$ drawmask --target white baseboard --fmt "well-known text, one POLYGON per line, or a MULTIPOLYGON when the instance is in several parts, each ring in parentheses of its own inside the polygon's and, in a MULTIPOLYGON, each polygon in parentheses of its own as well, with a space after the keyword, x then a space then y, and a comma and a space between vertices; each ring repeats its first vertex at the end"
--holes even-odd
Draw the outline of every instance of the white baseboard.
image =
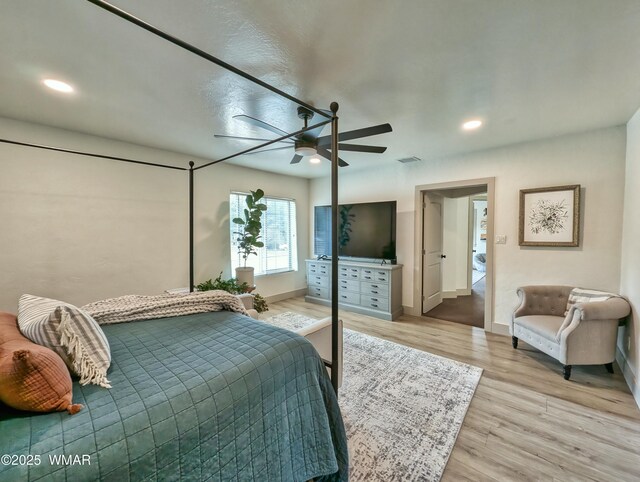
POLYGON ((296 290, 278 294, 265 297, 267 303, 273 303, 291 298, 303 296, 307 294, 307 287, 296 290))
POLYGON ((501 323, 500 323, 495 322, 491 323, 491 333, 509 336, 510 334, 509 329, 509 325, 501 323))
POLYGON ((616 346, 616 360, 619 366, 622 371, 623 375, 638 406, 640 409, 640 385, 637 381, 638 379, 632 368, 629 364, 625 355, 621 350, 619 346, 616 346))
POLYGON ((403 314, 420 317, 421 315, 420 310, 419 308, 415 308, 412 306, 403 305, 403 314))
POLYGON ((459 289, 448 291, 442 291, 442 298, 455 298, 459 296, 466 296, 471 295, 471 289, 467 288, 465 289, 459 289))

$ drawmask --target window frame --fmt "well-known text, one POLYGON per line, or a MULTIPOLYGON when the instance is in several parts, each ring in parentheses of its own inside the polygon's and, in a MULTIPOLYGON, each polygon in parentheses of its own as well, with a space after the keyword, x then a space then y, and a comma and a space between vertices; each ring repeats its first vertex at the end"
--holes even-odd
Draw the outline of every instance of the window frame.
MULTIPOLYGON (((297 235, 298 208, 296 199, 285 197, 269 195, 265 194, 259 202, 266 202, 268 200, 281 201, 285 201, 293 205, 294 212, 289 214, 289 219, 288 234, 290 249, 293 248, 289 255, 289 266, 285 268, 258 271, 258 268, 254 267, 254 276, 259 277, 275 275, 286 273, 295 272, 299 270, 297 235)), ((231 212, 231 197, 235 195, 240 197, 241 206, 244 206, 244 198, 251 193, 238 190, 232 190, 229 194, 229 220, 230 262, 232 273, 236 272, 234 268, 242 266, 242 259, 234 248, 234 236, 233 231, 236 231, 239 226, 232 223, 232 219, 237 215, 231 212), (233 264, 237 260, 238 264, 233 264)), ((263 227, 261 233, 261 239, 265 244, 265 248, 258 248, 258 251, 264 250, 264 254, 257 254, 259 264, 263 262, 266 267, 267 261, 267 240, 264 236, 265 232, 265 217, 270 210, 266 210, 263 215, 262 220, 263 227)))

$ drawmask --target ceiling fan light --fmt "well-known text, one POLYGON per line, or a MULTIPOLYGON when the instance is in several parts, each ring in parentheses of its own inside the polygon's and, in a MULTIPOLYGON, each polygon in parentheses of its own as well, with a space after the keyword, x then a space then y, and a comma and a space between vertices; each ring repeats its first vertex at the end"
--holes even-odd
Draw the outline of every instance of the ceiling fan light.
POLYGON ((317 157, 311 157, 309 160, 309 162, 313 164, 317 164, 321 163, 321 159, 317 157))
POLYGON ((308 156, 316 154, 316 149, 312 147, 306 146, 296 146, 295 151, 295 153, 301 156, 308 156))

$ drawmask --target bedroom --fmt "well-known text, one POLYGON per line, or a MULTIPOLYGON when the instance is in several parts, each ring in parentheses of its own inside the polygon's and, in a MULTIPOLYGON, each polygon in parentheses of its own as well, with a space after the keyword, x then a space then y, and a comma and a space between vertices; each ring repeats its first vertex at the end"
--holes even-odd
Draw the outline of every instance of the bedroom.
MULTIPOLYGON (((494 234, 507 236, 506 245, 495 245, 492 335, 439 323, 426 326, 409 317, 394 325, 340 311, 347 326, 485 368, 479 387, 464 425, 446 470, 472 468, 488 477, 505 478, 501 435, 523 427, 510 418, 514 403, 501 389, 525 396, 533 413, 550 398, 554 407, 577 404, 615 433, 619 424, 627 425, 625 435, 638 442, 638 413, 624 378, 638 394, 639 344, 637 314, 620 333, 618 364, 612 381, 596 367, 576 369, 573 384, 563 385, 557 362, 533 351, 511 354, 508 324, 517 302, 516 287, 528 284, 570 284, 621 293, 638 307, 637 208, 639 121, 633 115, 640 106, 637 90, 638 12, 635 2, 621 2, 615 10, 600 2, 544 2, 533 8, 529 2, 494 2, 484 10, 466 1, 448 9, 440 2, 427 2, 403 13, 390 4, 373 11, 361 2, 304 9, 287 3, 277 7, 253 3, 213 6, 201 1, 186 9, 164 4, 121 2, 117 5, 300 98, 326 109, 332 100, 340 101, 340 131, 391 122, 394 132, 370 139, 372 144, 390 146, 384 156, 343 153, 351 166, 340 170, 340 202, 397 201, 397 253, 403 268, 402 306, 409 316, 416 305, 415 257, 415 186, 495 176, 494 234), (527 188, 580 183, 584 190, 581 244, 577 249, 522 248, 518 244, 518 190, 527 188), (485 125, 473 133, 460 133, 459 125, 470 116, 485 116, 485 125), (429 338, 446 332, 453 349, 435 346, 429 338), (423 57, 404 53, 412 42, 424 50, 423 57), (424 160, 406 166, 395 161, 413 155, 424 160), (490 474, 487 461, 501 462, 490 474), (606 397, 614 397, 615 407, 606 406, 606 397), (491 423, 476 421, 484 413, 491 423), (408 25, 401 34, 393 25, 408 25), (497 409, 484 398, 495 397, 497 409), (358 21, 363 10, 369 22, 358 21)), ((92 5, 63 2, 56 8, 31 0, 4 4, 2 61, 2 138, 185 166, 190 161, 204 163, 237 151, 247 144, 213 138, 214 134, 265 136, 231 119, 236 114, 254 115, 292 132, 301 126, 295 107, 112 17, 92 5), (78 92, 67 97, 45 90, 39 82, 44 75, 69 81, 78 92)), ((153 294, 188 285, 187 174, 1 144, 0 181, 2 232, 0 310, 16 313, 18 297, 28 292, 80 304, 132 293, 153 294)), ((301 301, 307 287, 304 261, 312 256, 313 206, 328 204, 329 163, 289 165, 291 154, 242 157, 201 171, 196 180, 196 283, 223 273, 231 277, 228 193, 261 188, 270 196, 296 199, 298 270, 258 277, 256 291, 268 298, 272 314, 296 311, 317 319, 327 315, 327 309, 301 301)), ((523 478, 554 474, 533 446, 524 446, 515 464, 523 478)), ((589 438, 577 443, 569 431, 556 448, 561 453, 603 447, 589 438)), ((607 467, 623 479, 630 474, 613 462, 603 462, 592 472, 576 474, 601 480, 607 467)), ((615 453, 631 463, 627 448, 615 453)))

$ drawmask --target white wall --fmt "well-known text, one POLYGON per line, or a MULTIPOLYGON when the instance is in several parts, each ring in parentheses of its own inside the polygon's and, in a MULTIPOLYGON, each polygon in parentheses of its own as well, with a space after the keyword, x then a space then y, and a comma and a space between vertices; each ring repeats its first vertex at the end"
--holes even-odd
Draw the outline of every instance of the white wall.
MULTIPOLYGON (((486 253, 486 240, 481 240, 481 222, 484 216, 484 211, 487 207, 488 204, 487 201, 475 200, 473 203, 475 228, 474 229, 474 248, 476 251, 476 253, 486 253)), ((486 226, 484 231, 486 234, 486 226)))
POLYGON ((640 223, 638 214, 640 210, 640 109, 627 124, 626 172, 624 194, 624 220, 622 240, 620 293, 630 301, 633 311, 631 318, 626 327, 619 329, 618 346, 626 359, 626 363, 622 363, 625 375, 635 393, 636 400, 640 406, 640 387, 638 375, 640 371, 640 223))
POLYGON ((198 171, 195 181, 195 208, 197 215, 195 226, 196 252, 196 283, 216 277, 222 270, 224 277, 235 276, 230 267, 229 210, 229 195, 231 191, 247 192, 261 187, 266 196, 284 197, 295 199, 298 222, 297 231, 298 271, 256 277, 256 291, 265 297, 283 294, 306 288, 305 259, 310 256, 309 196, 309 180, 253 170, 231 165, 218 165, 198 171))
MULTIPOLYGON (((561 283, 617 291, 620 283, 620 259, 625 153, 625 127, 614 127, 605 129, 516 145, 433 161, 403 165, 398 163, 384 169, 348 172, 348 167, 340 170, 340 203, 381 200, 398 200, 397 246, 399 263, 406 265, 403 271, 403 305, 413 308, 414 190, 416 185, 489 177, 496 177, 496 192, 495 233, 507 235, 507 244, 495 246, 495 288, 494 321, 506 324, 517 302, 515 288, 525 284, 561 283), (522 248, 518 246, 518 189, 580 183, 583 188, 583 223, 579 248, 522 248)), ((329 203, 329 178, 313 180, 311 187, 311 206, 329 203)), ((423 152, 414 155, 426 157, 423 152)))
MULTIPOLYGON (((188 285, 188 173, 4 144, 0 145, 0 310, 15 312, 19 295, 29 293, 61 299, 79 305, 95 300, 132 293, 147 294, 159 293, 166 289, 188 285)), ((308 254, 308 196, 305 191, 309 181, 228 165, 216 165, 196 173, 197 211, 196 282, 216 276, 223 268, 228 275, 230 262, 228 231, 228 190, 261 187, 269 193, 299 197, 299 256, 302 261, 308 254)), ((5 138, 188 167, 188 161, 196 159, 179 154, 7 119, 0 118, 0 131, 5 138)), ((259 292, 267 296, 305 286, 303 272, 275 275, 258 283, 259 292)))
POLYGON ((459 198, 444 198, 443 209, 443 253, 447 256, 443 261, 443 297, 453 297, 457 295, 458 290, 466 290, 468 286, 468 273, 467 269, 469 252, 469 196, 459 198))

